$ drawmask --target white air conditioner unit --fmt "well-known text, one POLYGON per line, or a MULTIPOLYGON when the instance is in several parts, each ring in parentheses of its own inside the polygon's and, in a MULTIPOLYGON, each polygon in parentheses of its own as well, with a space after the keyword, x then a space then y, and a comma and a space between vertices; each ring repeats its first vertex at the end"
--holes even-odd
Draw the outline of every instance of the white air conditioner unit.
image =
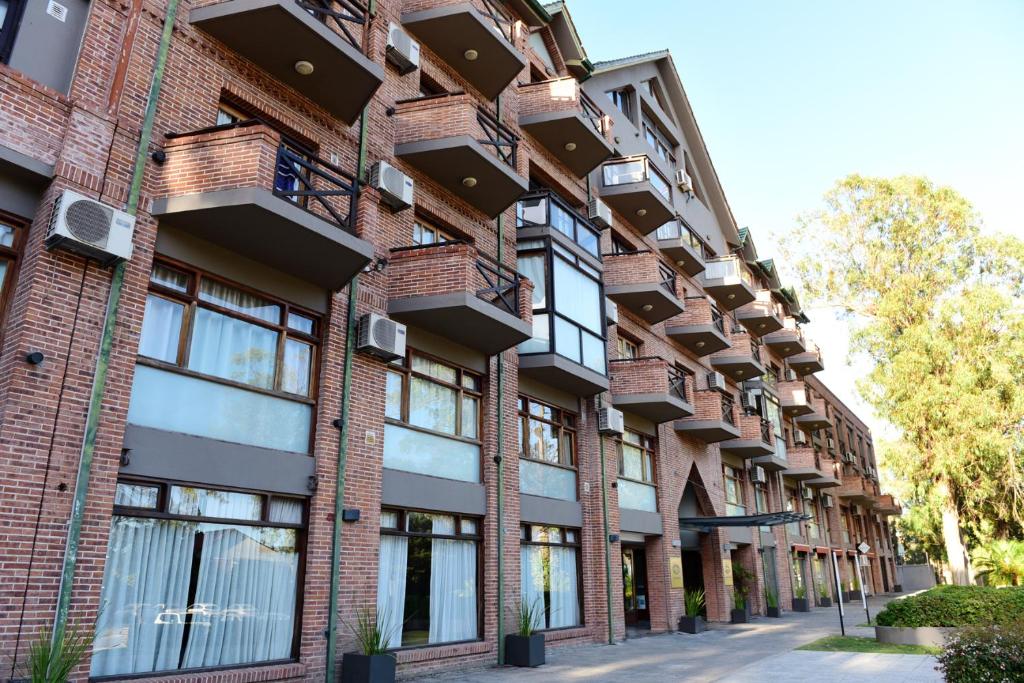
POLYGON ((398 24, 393 22, 389 23, 388 39, 386 50, 386 59, 396 66, 400 74, 405 75, 414 71, 419 68, 420 58, 420 44, 409 36, 398 24))
POLYGON ((73 191, 65 189, 54 203, 51 219, 45 242, 47 249, 59 248, 75 252, 98 261, 104 265, 113 265, 130 259, 132 255, 135 217, 73 191))
POLYGON ((851 451, 847 451, 847 452, 843 454, 843 461, 848 464, 856 464, 856 458, 855 454, 851 451))
POLYGON ((616 325, 618 322, 618 311, 616 303, 606 297, 605 302, 605 311, 606 325, 616 325))
POLYGON ((822 500, 822 506, 827 509, 832 509, 834 506, 834 501, 831 495, 823 495, 822 500))
POLYGON ((807 434, 800 430, 796 430, 793 435, 794 439, 794 443, 800 445, 805 445, 808 443, 808 439, 807 434))
POLYGON ((767 484, 767 477, 764 468, 759 466, 755 466, 750 471, 750 482, 758 484, 767 484))
POLYGON ((588 211, 588 217, 593 224, 603 229, 612 227, 612 214, 610 209, 602 200, 594 198, 590 200, 587 205, 588 211))
POLYGON ((369 176, 369 185, 376 189, 380 192, 382 200, 394 210, 402 210, 412 206, 414 198, 414 183, 413 179, 384 161, 379 161, 371 166, 369 176))
POLYGON ((675 174, 675 181, 677 186, 684 192, 692 192, 692 179, 685 169, 678 169, 675 174))
POLYGON ((404 357, 406 352, 406 326, 374 313, 370 313, 362 316, 359 321, 357 331, 357 350, 389 361, 404 357))
POLYGON ((809 500, 813 501, 815 498, 815 491, 811 487, 804 485, 802 488, 802 496, 804 500, 809 500))
POLYGON ((726 386, 725 379, 722 373, 716 371, 707 373, 707 384, 709 390, 715 390, 723 393, 727 391, 726 386))
POLYGON ((623 412, 611 407, 603 407, 598 410, 598 431, 602 434, 613 434, 622 435, 624 432, 624 417, 623 412))

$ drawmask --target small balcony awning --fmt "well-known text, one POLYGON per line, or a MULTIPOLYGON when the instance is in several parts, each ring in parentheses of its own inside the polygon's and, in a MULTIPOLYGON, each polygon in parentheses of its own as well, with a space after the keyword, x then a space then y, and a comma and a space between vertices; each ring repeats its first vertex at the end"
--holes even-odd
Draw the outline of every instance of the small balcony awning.
POLYGON ((776 526, 810 520, 810 515, 788 511, 739 516, 697 517, 679 518, 679 527, 707 533, 714 528, 731 527, 749 527, 776 526))

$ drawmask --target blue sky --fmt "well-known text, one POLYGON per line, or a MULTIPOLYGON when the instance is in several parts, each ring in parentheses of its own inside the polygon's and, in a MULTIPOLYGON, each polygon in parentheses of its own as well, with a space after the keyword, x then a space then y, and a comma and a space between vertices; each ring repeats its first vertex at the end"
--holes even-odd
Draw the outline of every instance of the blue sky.
MULTIPOLYGON (((1024 234, 1024 0, 939 1, 721 0, 568 0, 568 4, 590 58, 595 61, 667 48, 671 51, 738 223, 752 227, 760 255, 771 256, 799 213, 818 207, 822 194, 839 178, 853 172, 872 175, 921 174, 956 188, 976 205, 988 229, 1024 234)), ((846 400, 863 411, 852 384, 864 367, 847 367, 845 326, 832 321, 828 311, 819 311, 809 332, 827 353, 824 380, 846 400)))

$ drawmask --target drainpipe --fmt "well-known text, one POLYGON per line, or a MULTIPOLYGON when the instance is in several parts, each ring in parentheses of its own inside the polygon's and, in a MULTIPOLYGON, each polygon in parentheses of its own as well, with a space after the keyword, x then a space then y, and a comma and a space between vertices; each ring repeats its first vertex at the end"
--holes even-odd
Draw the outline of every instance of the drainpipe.
MULTIPOLYGON (((332 535, 332 546, 328 619, 326 631, 327 643, 325 659, 325 683, 332 683, 337 680, 335 668, 338 634, 337 629, 341 565, 340 559, 349 432, 351 392, 352 364, 355 347, 357 320, 356 312, 359 277, 358 272, 350 282, 347 302, 345 355, 343 367, 342 403, 340 417, 335 423, 339 430, 339 437, 335 491, 335 504, 332 535)), ((368 118, 370 105, 366 104, 361 114, 357 165, 354 183, 354 193, 350 213, 356 215, 367 158, 368 118)), ((367 11, 367 26, 374 15, 376 6, 375 0, 370 0, 367 11)))
MULTIPOLYGON (((499 352, 496 359, 497 403, 496 415, 497 423, 497 453, 495 457, 497 468, 497 488, 496 505, 497 527, 497 603, 498 607, 497 630, 497 663, 499 667, 505 663, 504 625, 504 508, 504 466, 503 461, 504 419, 504 373, 503 352, 499 352)), ((497 241, 497 260, 500 267, 503 262, 503 250, 504 229, 503 212, 496 217, 497 241)), ((501 96, 496 97, 496 118, 500 126, 502 118, 501 96)))
MULTIPOLYGON (((610 527, 608 519, 608 510, 604 436, 598 432, 601 475, 601 488, 603 527, 604 537, 603 541, 606 579, 606 599, 608 634, 608 644, 614 644, 614 637, 612 603, 613 599, 611 581, 611 566, 610 527)), ((588 203, 593 198, 590 174, 586 178, 588 203)), ((600 399, 598 399, 596 407, 600 408, 600 399)))
MULTIPOLYGON (((89 488, 92 461, 94 455, 103 396, 107 379, 116 321, 123 286, 126 264, 120 263, 113 270, 105 317, 90 397, 85 431, 69 521, 51 643, 51 647, 63 641, 66 628, 85 506, 89 488)), ((168 0, 163 30, 154 67, 150 90, 139 140, 126 212, 132 216, 136 215, 142 184, 148 147, 151 138, 178 1, 168 0)))

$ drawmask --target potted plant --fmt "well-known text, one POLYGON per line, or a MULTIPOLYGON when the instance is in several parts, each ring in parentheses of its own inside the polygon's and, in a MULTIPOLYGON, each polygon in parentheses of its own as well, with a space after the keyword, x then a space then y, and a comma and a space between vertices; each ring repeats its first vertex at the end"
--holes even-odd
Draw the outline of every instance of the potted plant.
POLYGON ((540 622, 541 614, 537 601, 531 604, 522 601, 516 613, 516 633, 506 635, 505 644, 505 655, 506 663, 512 666, 525 667, 536 667, 545 664, 545 638, 543 634, 535 633, 535 625, 540 622))
POLYGON ((792 607, 794 612, 809 612, 809 606, 807 598, 807 591, 806 587, 801 585, 794 589, 794 596, 792 600, 792 607))
POLYGON ((847 599, 849 602, 858 601, 862 599, 860 582, 858 578, 854 576, 851 583, 851 589, 847 595, 847 599))
POLYGON ((832 601, 830 592, 827 586, 823 585, 819 587, 819 594, 818 605, 821 607, 832 607, 832 601))
POLYGON ((686 633, 695 634, 703 632, 707 627, 701 615, 705 605, 705 590, 701 589, 690 590, 686 591, 684 598, 685 615, 680 617, 679 622, 679 630, 686 633))
POLYGON ((770 588, 765 588, 766 616, 772 618, 781 618, 781 612, 778 601, 778 596, 775 590, 770 588))
POLYGON ((734 589, 734 607, 730 612, 730 619, 731 623, 748 623, 748 617, 746 596, 742 593, 734 589))
POLYGON ((754 574, 738 562, 732 562, 732 572, 735 598, 734 599, 735 608, 733 614, 738 610, 743 611, 743 617, 742 621, 737 621, 735 617, 732 619, 733 623, 747 623, 751 613, 751 607, 748 598, 750 590, 750 582, 754 578, 754 574))
POLYGON ((17 673, 25 677, 20 680, 45 683, 67 681, 71 673, 91 652, 93 641, 93 635, 75 623, 68 623, 62 639, 53 642, 51 632, 47 627, 40 628, 36 639, 28 644, 27 661, 17 666, 17 673))
POLYGON ((394 655, 388 651, 391 633, 387 631, 379 613, 374 617, 367 609, 357 613, 355 626, 350 626, 360 651, 345 653, 342 660, 341 683, 394 683, 396 674, 396 660, 394 655))

